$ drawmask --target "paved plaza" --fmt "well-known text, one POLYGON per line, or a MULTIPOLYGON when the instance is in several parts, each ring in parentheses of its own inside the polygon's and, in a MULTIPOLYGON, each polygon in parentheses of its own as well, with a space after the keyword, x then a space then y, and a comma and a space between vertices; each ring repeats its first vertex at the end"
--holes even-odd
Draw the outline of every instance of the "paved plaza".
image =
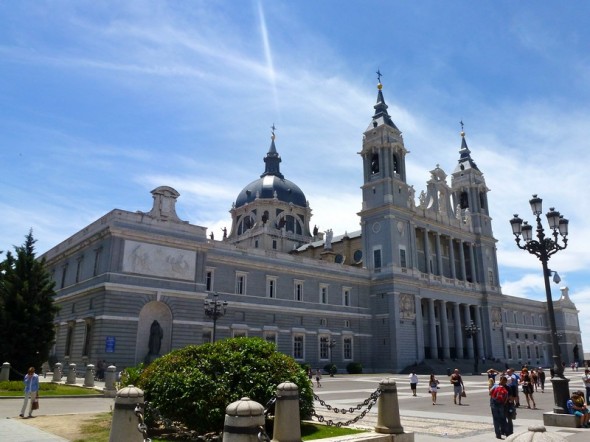
MULTIPOLYGON (((414 432, 416 442, 432 442, 452 439, 471 442, 495 441, 489 404, 486 376, 463 376, 467 394, 461 406, 453 404, 452 388, 446 375, 437 376, 441 386, 438 395, 437 405, 433 405, 428 391, 427 376, 420 375, 416 398, 412 396, 407 375, 374 374, 370 375, 338 375, 333 378, 326 376, 321 380, 322 388, 315 388, 316 394, 330 406, 347 409, 365 401, 378 387, 381 380, 385 378, 394 379, 397 383, 401 422, 405 432, 414 432)), ((15 442, 56 442, 64 439, 39 430, 23 422, 18 416, 22 402, 22 398, 0 399, 0 441, 15 442)), ((77 414, 107 412, 114 403, 113 398, 93 397, 76 398, 44 398, 39 415, 71 415, 74 420, 77 414)), ((547 383, 544 395, 539 392, 534 395, 538 410, 528 410, 523 396, 514 425, 515 433, 526 431, 529 426, 543 425, 542 413, 553 409, 553 397, 551 383, 547 383)), ((590 429, 547 427, 548 431, 558 433, 569 442, 582 442, 590 439, 590 429)), ((316 403, 316 410, 318 414, 334 421, 346 421, 359 415, 359 411, 344 415, 329 412, 316 403)), ((363 428, 374 428, 377 417, 376 404, 367 415, 354 425, 363 428)), ((571 388, 581 389, 581 375, 577 373, 566 373, 571 379, 571 388)))

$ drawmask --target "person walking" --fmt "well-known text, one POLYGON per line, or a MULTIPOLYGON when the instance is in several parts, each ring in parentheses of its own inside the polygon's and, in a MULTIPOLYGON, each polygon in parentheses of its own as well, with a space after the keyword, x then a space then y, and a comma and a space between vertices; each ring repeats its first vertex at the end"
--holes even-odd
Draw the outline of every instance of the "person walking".
POLYGON ((490 405, 493 421, 495 434, 497 439, 502 439, 502 435, 509 435, 513 432, 508 428, 508 420, 506 407, 507 407, 509 399, 509 393, 506 387, 507 381, 506 377, 501 377, 498 384, 493 385, 489 392, 490 398, 490 405))
POLYGON ((585 387, 586 399, 586 404, 590 405, 590 369, 586 368, 584 376, 582 378, 585 387))
POLYGON ((522 373, 521 381, 522 385, 522 390, 525 396, 527 403, 527 408, 531 410, 531 400, 532 402, 532 408, 536 410, 536 404, 533 395, 534 391, 533 387, 532 378, 525 367, 522 373))
POLYGON ((539 368, 537 372, 538 376, 538 380, 541 387, 541 393, 544 393, 544 388, 546 375, 542 367, 539 367, 539 368))
POLYGON ((315 378, 316 376, 316 385, 319 389, 321 387, 321 383, 320 380, 322 379, 322 375, 320 370, 319 367, 316 371, 315 378))
POLYGON ((431 393, 432 401, 432 405, 436 405, 438 387, 439 383, 439 381, 435 376, 434 374, 431 374, 429 380, 429 392, 431 393))
POLYGON ((454 398, 454 403, 457 404, 457 398, 458 400, 458 405, 462 405, 461 401, 465 391, 463 382, 458 368, 455 368, 453 373, 451 376, 450 381, 453 386, 454 392, 453 390, 454 398))
POLYGON ((35 367, 30 367, 27 373, 24 377, 24 400, 19 417, 24 418, 29 399, 31 403, 28 415, 29 419, 32 417, 33 405, 38 396, 39 386, 39 378, 35 371, 35 367))
POLYGON ((409 376, 410 381, 410 385, 413 396, 417 396, 417 385, 419 381, 418 377, 415 372, 411 372, 409 376))

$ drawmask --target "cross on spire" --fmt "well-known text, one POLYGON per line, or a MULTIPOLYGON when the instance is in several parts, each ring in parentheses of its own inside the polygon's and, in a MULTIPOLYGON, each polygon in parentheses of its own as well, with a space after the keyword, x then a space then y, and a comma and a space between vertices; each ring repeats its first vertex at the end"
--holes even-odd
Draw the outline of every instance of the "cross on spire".
POLYGON ((271 132, 273 141, 275 138, 275 131, 276 129, 274 123, 273 124, 271 127, 271 132))
POLYGON ((376 73, 378 78, 378 82, 381 83, 381 79, 382 75, 380 72, 380 69, 378 69, 378 71, 376 73))

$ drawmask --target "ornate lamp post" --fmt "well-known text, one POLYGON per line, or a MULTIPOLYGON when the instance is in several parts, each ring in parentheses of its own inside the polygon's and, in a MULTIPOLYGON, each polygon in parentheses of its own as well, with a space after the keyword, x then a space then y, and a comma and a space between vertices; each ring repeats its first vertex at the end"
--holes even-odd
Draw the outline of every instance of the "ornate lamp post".
POLYGON ((466 333, 467 338, 473 338, 474 358, 474 370, 473 374, 479 374, 478 364, 479 362, 479 358, 477 345, 476 338, 477 334, 480 332, 480 328, 472 321, 469 325, 465 325, 464 329, 466 333))
POLYGON ((334 377, 333 360, 333 349, 336 345, 336 341, 335 339, 331 339, 331 340, 328 345, 328 346, 330 353, 330 377, 334 377))
POLYGON ((216 326, 217 320, 221 317, 225 315, 227 306, 228 305, 227 301, 222 301, 218 299, 219 294, 215 293, 212 300, 205 299, 204 304, 204 309, 205 315, 213 320, 213 330, 212 341, 215 342, 216 338, 216 326))
POLYGON ((554 254, 567 247, 568 223, 570 222, 552 207, 546 215, 551 232, 547 238, 540 217, 542 210, 542 199, 534 195, 530 202, 531 208, 537 222, 536 235, 537 239, 533 239, 533 226, 524 221, 516 215, 510 221, 517 246, 538 257, 542 264, 550 326, 552 350, 553 354, 553 375, 551 379, 554 391, 555 413, 566 413, 565 408, 566 403, 569 398, 569 380, 565 378, 561 357, 550 285, 549 278, 552 272, 548 269, 548 260, 554 254), (560 235, 563 245, 559 244, 560 235), (524 239, 524 246, 519 242, 524 239))

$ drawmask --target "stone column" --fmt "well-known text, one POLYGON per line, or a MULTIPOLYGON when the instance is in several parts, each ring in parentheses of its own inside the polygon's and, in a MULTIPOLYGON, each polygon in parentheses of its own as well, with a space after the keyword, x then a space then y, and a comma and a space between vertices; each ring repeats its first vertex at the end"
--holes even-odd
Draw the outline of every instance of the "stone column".
POLYGON ((139 420, 135 413, 135 408, 139 405, 143 410, 144 398, 144 391, 131 385, 118 391, 116 395, 113 414, 109 442, 143 442, 144 438, 142 433, 138 429, 139 420))
POLYGON ((438 347, 437 340, 436 327, 435 310, 434 299, 428 298, 429 329, 430 339, 430 359, 438 359, 438 347))
MULTIPOLYGON (((474 345, 473 341, 474 341, 473 337, 466 339, 466 342, 468 358, 469 359, 473 359, 474 357, 474 345)), ((464 321, 465 325, 469 325, 471 324, 471 320, 470 307, 468 304, 464 304, 464 321)))
POLYGON ((464 245, 462 240, 459 240, 460 263, 461 267, 461 278, 463 281, 467 281, 466 276, 466 269, 465 260, 464 249, 464 245))
POLYGON ((415 314, 416 338, 417 336, 416 343, 417 346, 416 351, 416 362, 422 361, 425 357, 425 346, 423 322, 421 303, 421 296, 414 296, 415 300, 415 314))
POLYGON ((264 407, 260 404, 245 397, 240 400, 227 405, 223 433, 223 442, 259 442, 258 435, 265 426, 264 407))
POLYGON ((471 271, 472 275, 472 281, 473 283, 477 283, 478 281, 475 263, 475 257, 474 248, 475 246, 472 242, 469 246, 470 262, 471 271))
POLYGON ((441 300, 439 305, 440 311, 440 319, 441 331, 443 359, 450 359, 450 347, 449 338, 448 321, 446 301, 441 300))
POLYGON ((449 237, 449 244, 450 250, 449 254, 450 264, 450 269, 451 277, 452 279, 456 279, 455 257, 454 252, 454 241, 452 237, 449 237))
POLYGON ((440 234, 437 232, 435 236, 436 251, 437 263, 438 270, 437 274, 442 277, 444 275, 443 268, 442 251, 441 247, 440 234))
POLYGON ((460 306, 458 302, 453 303, 454 313, 455 342, 456 354, 456 359, 464 359, 463 344, 463 337, 461 321, 460 306))
POLYGON ((479 357, 486 357, 486 354, 484 346, 484 328, 482 325, 482 319, 481 310, 479 306, 475 306, 475 322, 476 326, 481 330, 477 334, 477 345, 478 353, 479 357))
POLYGON ((424 249, 426 273, 431 275, 430 258, 430 248, 428 235, 428 231, 425 227, 424 230, 424 249))
POLYGON ((301 426, 299 410, 299 393, 297 385, 291 382, 286 382, 279 385, 276 393, 277 399, 275 407, 275 416, 273 437, 272 442, 301 442, 301 426))

